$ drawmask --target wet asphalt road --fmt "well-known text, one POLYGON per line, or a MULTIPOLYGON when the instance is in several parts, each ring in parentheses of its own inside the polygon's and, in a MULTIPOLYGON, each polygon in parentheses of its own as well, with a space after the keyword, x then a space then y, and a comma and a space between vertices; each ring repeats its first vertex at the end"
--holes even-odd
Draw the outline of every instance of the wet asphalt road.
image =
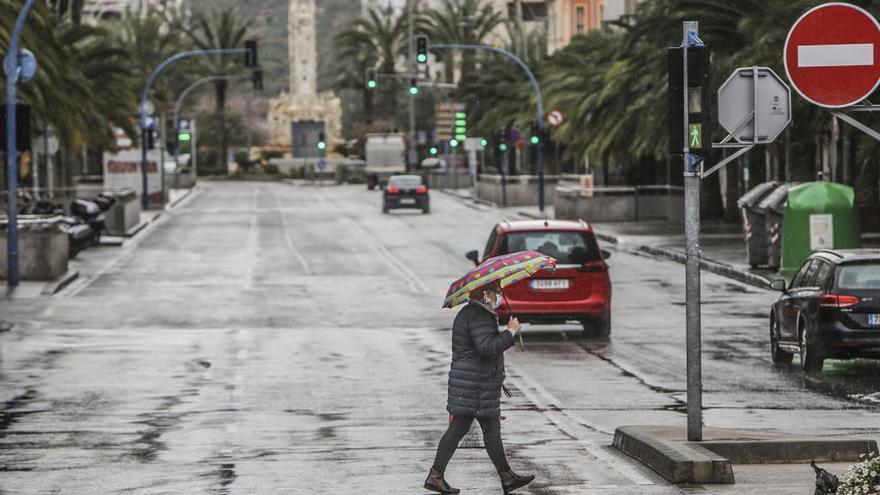
MULTIPOLYGON (((433 194, 432 214, 380 214, 379 195, 360 186, 295 186, 290 184, 205 182, 196 193, 125 247, 88 250, 77 263, 84 276, 56 297, 0 300, 0 319, 15 323, 13 330, 0 335, 0 493, 341 493, 345 492, 418 493, 445 422, 445 379, 450 354, 449 329, 455 312, 439 309, 448 284, 470 267, 462 253, 483 245, 493 223, 516 212, 467 205, 442 194, 433 194)), ((582 340, 576 327, 525 326, 526 352, 508 351, 508 376, 515 396, 504 403, 503 433, 513 469, 536 472, 538 479, 522 494, 707 492, 704 487, 675 488, 608 448, 615 426, 630 424, 684 425, 684 332, 683 265, 617 251, 610 260, 614 290, 614 323, 611 341, 582 340)), ((806 377, 795 368, 773 368, 767 346, 767 309, 775 294, 704 273, 704 397, 706 426, 758 429, 809 434, 855 434, 879 437, 880 369, 873 361, 829 361, 822 376, 806 377)), ((485 451, 464 448, 453 458, 447 477, 469 493, 500 492, 485 451)))

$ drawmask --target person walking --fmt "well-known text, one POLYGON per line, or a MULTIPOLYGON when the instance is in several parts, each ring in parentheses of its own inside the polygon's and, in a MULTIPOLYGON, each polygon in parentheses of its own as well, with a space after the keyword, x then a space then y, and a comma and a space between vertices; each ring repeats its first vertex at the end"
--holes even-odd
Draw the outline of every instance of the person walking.
POLYGON ((469 430, 474 418, 480 423, 487 452, 499 475, 504 493, 509 493, 528 484, 534 479, 534 475, 518 475, 512 471, 507 461, 502 442, 500 428, 500 397, 505 376, 504 361, 504 352, 514 345, 514 336, 521 329, 517 318, 511 318, 505 331, 499 331, 498 317, 496 310, 502 302, 501 286, 495 281, 476 288, 469 293, 468 304, 459 312, 454 321, 452 335, 452 361, 449 373, 447 407, 451 420, 439 443, 434 461, 424 485, 425 489, 443 494, 458 494, 460 490, 450 487, 443 474, 460 441, 469 430))

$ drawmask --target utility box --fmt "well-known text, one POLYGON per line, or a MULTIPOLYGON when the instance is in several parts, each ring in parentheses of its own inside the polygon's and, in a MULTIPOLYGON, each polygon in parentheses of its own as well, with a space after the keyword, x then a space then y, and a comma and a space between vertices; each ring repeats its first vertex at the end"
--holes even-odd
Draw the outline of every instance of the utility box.
POLYGON ((760 184, 741 197, 737 202, 738 207, 742 210, 747 259, 749 264, 753 268, 767 264, 767 232, 765 222, 766 218, 765 211, 759 207, 760 203, 779 186, 779 182, 771 181, 760 184))
POLYGON ((759 203, 758 209, 765 211, 765 221, 767 245, 767 266, 774 270, 778 270, 781 264, 782 229, 784 221, 785 208, 790 188, 796 186, 798 183, 788 183, 781 185, 768 195, 759 203))
POLYGON ((789 190, 787 203, 785 209, 785 219, 783 227, 781 275, 788 280, 812 253, 821 249, 847 249, 860 247, 860 227, 853 188, 845 185, 822 181, 798 185, 789 190))

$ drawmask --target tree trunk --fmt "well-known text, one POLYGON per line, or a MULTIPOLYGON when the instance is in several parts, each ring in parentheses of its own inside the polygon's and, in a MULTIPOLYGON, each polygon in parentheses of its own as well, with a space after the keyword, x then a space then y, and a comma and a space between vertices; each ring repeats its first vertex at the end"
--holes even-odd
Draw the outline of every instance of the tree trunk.
POLYGON ((218 80, 214 82, 215 88, 215 113, 217 117, 218 129, 218 147, 219 161, 221 166, 221 170, 225 172, 228 168, 228 137, 226 125, 225 106, 226 100, 227 80, 218 80))
POLYGON ((880 232, 880 182, 880 170, 873 160, 864 160, 861 164, 858 179, 855 184, 855 201, 861 220, 862 230, 866 232, 880 232))

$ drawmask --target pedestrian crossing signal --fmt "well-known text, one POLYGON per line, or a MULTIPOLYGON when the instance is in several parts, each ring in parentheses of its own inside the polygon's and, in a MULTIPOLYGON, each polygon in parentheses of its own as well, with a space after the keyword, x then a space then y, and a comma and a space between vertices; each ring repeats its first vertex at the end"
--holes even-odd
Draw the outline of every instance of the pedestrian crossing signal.
POLYGON ((183 142, 187 142, 191 141, 192 135, 188 132, 180 132, 178 135, 178 141, 183 142))

